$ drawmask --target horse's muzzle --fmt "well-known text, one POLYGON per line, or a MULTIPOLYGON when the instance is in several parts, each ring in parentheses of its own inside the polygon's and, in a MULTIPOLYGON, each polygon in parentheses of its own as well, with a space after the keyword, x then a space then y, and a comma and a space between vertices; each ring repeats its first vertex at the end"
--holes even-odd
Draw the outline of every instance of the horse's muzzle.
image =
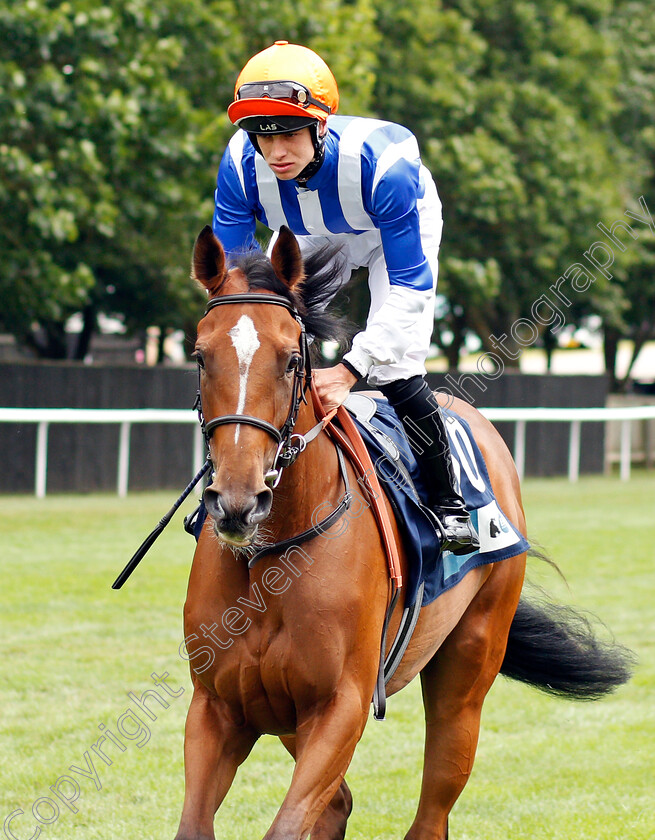
POLYGON ((265 520, 270 513, 273 496, 272 492, 268 487, 239 501, 228 493, 221 493, 211 484, 204 490, 204 499, 207 510, 213 521, 218 536, 228 543, 243 546, 249 545, 257 530, 259 524, 265 520))

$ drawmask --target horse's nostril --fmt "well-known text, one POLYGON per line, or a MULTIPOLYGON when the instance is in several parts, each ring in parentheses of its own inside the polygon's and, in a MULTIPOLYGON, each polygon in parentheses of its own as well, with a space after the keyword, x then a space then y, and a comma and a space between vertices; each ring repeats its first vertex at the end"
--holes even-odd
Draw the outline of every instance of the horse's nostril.
POLYGON ((220 493, 208 486, 205 490, 203 495, 206 508, 208 513, 216 520, 222 520, 225 516, 225 512, 221 503, 221 498, 220 493))
POLYGON ((253 499, 248 511, 244 511, 243 518, 247 525, 256 525, 263 521, 269 514, 271 509, 273 494, 271 490, 267 488, 258 493, 253 499))
POLYGON ((244 502, 240 503, 230 498, 229 494, 221 494, 210 486, 204 490, 204 499, 208 514, 213 518, 216 523, 234 530, 240 530, 244 527, 250 527, 255 526, 264 520, 270 513, 273 495, 271 490, 267 488, 250 497, 244 502))

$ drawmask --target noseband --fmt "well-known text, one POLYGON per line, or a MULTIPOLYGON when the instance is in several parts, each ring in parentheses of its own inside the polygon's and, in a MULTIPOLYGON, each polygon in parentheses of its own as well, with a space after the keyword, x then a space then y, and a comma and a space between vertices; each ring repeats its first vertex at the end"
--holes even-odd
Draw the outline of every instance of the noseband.
POLYGON ((266 482, 275 487, 280 480, 282 469, 290 466, 304 449, 308 440, 307 436, 295 435, 293 433, 301 403, 307 403, 306 392, 310 388, 312 372, 305 326, 295 307, 291 302, 276 294, 253 294, 245 293, 216 297, 209 300, 203 318, 217 306, 227 304, 270 304, 284 307, 294 318, 300 326, 300 363, 294 371, 294 381, 290 406, 285 422, 280 429, 268 421, 250 415, 234 414, 224 415, 205 421, 202 409, 199 384, 195 408, 197 409, 202 430, 208 446, 213 432, 219 426, 229 424, 244 424, 253 426, 266 432, 277 441, 278 446, 271 470, 266 475, 266 482))

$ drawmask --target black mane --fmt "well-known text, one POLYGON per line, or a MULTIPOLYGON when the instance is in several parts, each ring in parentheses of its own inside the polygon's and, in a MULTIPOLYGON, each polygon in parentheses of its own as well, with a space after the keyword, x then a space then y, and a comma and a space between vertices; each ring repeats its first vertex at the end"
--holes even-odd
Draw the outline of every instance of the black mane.
POLYGON ((260 251, 252 250, 231 256, 231 265, 243 271, 248 282, 250 290, 266 291, 280 295, 290 301, 296 308, 303 320, 308 334, 319 340, 333 339, 341 344, 346 344, 352 332, 352 326, 347 323, 346 319, 328 311, 327 306, 330 300, 343 283, 344 262, 339 245, 328 244, 316 250, 304 260, 305 279, 298 285, 297 291, 292 291, 278 278, 268 257, 260 251))

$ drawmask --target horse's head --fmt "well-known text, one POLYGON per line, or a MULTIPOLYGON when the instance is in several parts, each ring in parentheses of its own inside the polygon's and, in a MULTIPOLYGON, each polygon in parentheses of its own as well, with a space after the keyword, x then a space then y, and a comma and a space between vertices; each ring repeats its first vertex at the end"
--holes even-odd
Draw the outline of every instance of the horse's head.
POLYGON ((218 538, 234 546, 251 545, 260 523, 270 514, 273 492, 266 482, 266 475, 274 464, 280 440, 279 435, 299 397, 304 359, 300 324, 292 312, 300 299, 297 292, 303 278, 303 266, 298 243, 290 231, 282 229, 269 259, 259 252, 246 255, 228 270, 222 246, 207 226, 200 234, 194 248, 193 275, 208 291, 210 298, 207 311, 198 327, 196 355, 200 370, 200 393, 214 470, 212 483, 205 489, 204 500, 218 538))

